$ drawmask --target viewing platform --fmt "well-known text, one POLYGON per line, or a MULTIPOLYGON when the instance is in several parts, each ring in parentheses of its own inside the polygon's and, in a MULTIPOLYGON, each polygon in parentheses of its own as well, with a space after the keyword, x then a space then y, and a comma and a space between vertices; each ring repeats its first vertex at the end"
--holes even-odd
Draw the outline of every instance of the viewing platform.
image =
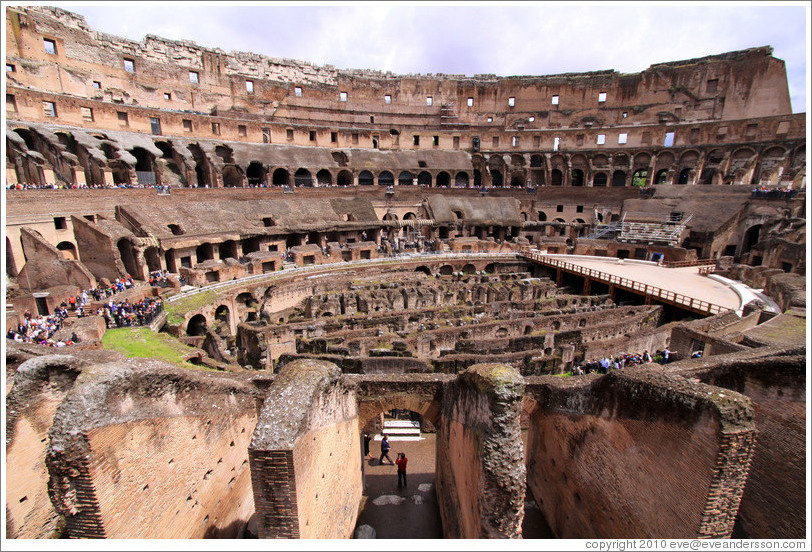
POLYGON ((609 285, 610 293, 615 289, 620 289, 643 295, 648 303, 655 301, 676 306, 704 315, 713 315, 729 310, 739 311, 743 306, 743 297, 734 289, 725 283, 707 276, 708 267, 713 264, 672 268, 665 267, 652 262, 606 257, 560 255, 550 255, 537 250, 530 250, 521 254, 528 260, 572 274, 584 277, 587 291, 591 281, 609 285))

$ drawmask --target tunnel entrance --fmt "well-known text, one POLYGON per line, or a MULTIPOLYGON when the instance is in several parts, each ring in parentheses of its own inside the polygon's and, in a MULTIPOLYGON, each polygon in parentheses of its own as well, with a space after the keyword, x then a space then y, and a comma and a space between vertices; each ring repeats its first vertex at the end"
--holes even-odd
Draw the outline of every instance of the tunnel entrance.
MULTIPOLYGON (((443 538, 442 525, 436 494, 435 473, 436 442, 434 427, 417 412, 401 409, 393 409, 382 413, 366 425, 364 433, 369 436, 369 455, 363 458, 363 472, 364 488, 356 528, 366 525, 373 527, 377 539, 406 539, 443 538), (407 459, 406 486, 398 489, 397 465, 391 465, 385 457, 380 464, 382 436, 385 432, 390 442, 389 458, 396 463, 399 453, 404 453, 407 459)), ((363 447, 365 438, 362 434, 361 442, 363 447)))

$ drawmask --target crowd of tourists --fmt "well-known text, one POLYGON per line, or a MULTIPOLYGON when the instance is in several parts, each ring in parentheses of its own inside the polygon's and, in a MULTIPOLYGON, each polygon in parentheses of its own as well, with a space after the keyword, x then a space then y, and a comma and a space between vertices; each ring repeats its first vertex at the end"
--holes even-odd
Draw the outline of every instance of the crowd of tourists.
POLYGON ((68 317, 68 309, 64 302, 52 315, 34 317, 29 311, 25 311, 23 321, 19 323, 17 327, 9 330, 6 337, 17 342, 34 343, 45 346, 56 347, 63 347, 80 342, 74 331, 69 339, 53 339, 54 334, 61 329, 64 319, 68 317))
POLYGON ((798 194, 799 190, 793 189, 767 188, 763 186, 759 188, 754 188, 751 192, 751 198, 768 199, 788 199, 793 198, 798 194))
POLYGON ((104 317, 106 328, 120 328, 125 327, 149 325, 163 309, 163 304, 161 298, 152 297, 131 303, 126 299, 122 302, 109 301, 102 306, 96 313, 104 317))
POLYGON ((667 364, 672 361, 676 360, 675 353, 666 348, 656 351, 654 357, 646 350, 642 353, 624 353, 616 355, 605 355, 600 359, 590 361, 577 365, 572 368, 572 375, 582 375, 591 373, 606 374, 614 370, 619 370, 628 366, 644 364, 655 362, 662 364, 667 364))

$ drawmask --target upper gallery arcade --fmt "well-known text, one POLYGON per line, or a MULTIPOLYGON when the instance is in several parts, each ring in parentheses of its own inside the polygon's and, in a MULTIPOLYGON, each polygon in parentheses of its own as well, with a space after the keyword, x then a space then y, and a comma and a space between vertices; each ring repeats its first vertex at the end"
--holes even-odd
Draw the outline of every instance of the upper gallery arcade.
POLYGON ((785 65, 767 46, 689 60, 658 63, 639 73, 622 74, 612 70, 542 76, 448 75, 400 75, 370 70, 348 70, 243 52, 229 52, 149 35, 139 42, 91 30, 83 17, 56 7, 6 7, 7 181, 65 185, 169 184, 174 186, 325 185, 388 185, 537 187, 550 185, 615 186, 666 184, 800 184, 805 176, 805 114, 792 114, 785 65))

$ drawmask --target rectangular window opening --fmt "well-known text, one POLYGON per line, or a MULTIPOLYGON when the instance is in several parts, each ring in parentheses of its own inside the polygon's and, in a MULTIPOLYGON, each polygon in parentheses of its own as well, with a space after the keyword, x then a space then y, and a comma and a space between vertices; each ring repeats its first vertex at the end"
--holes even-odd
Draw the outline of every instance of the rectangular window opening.
POLYGON ((341 102, 346 102, 348 97, 347 92, 340 92, 340 98, 339 98, 341 102))
POLYGON ((152 134, 157 135, 161 135, 162 131, 161 130, 161 126, 160 119, 156 117, 150 117, 151 130, 152 134))
POLYGON ((15 65, 7 63, 6 66, 6 71, 9 72, 16 72, 16 68, 15 65))
POLYGON ((42 101, 44 115, 50 117, 56 117, 57 115, 56 110, 55 103, 50 101, 42 101))
POLYGON ((254 82, 251 80, 246 80, 245 83, 246 92, 249 93, 253 93, 254 91, 254 82))
POLYGON ((63 230, 67 229, 66 218, 64 217, 54 217, 53 220, 55 229, 59 230, 63 230))
POLYGON ((316 131, 310 130, 309 133, 309 140, 312 141, 316 141, 316 131))
POLYGON ((246 125, 238 125, 238 135, 243 137, 247 136, 247 129, 246 125))
POLYGON ((508 105, 511 107, 514 107, 515 105, 515 97, 509 97, 508 101, 508 105))
POLYGON ((117 118, 121 127, 129 127, 128 114, 127 112, 117 112, 117 118))
POLYGON ((384 99, 385 104, 391 104, 391 95, 386 95, 385 94, 384 99))
POLYGON ((459 149, 460 143, 460 137, 458 136, 453 136, 452 141, 454 150, 455 149, 459 149))
POLYGON ((17 112, 16 99, 14 95, 10 94, 6 94, 6 107, 7 111, 12 112, 17 112))
POLYGON ((101 85, 100 81, 93 81, 92 85, 94 89, 101 89, 101 85))
POLYGON ((331 132, 331 143, 337 143, 337 132, 331 132))
POLYGON ((517 136, 513 136, 511 140, 512 147, 518 147, 519 145, 519 137, 517 136))
POLYGON ((598 134, 597 137, 597 143, 598 145, 602 145, 605 144, 605 138, 606 138, 605 134, 598 134))
POLYGON ((171 93, 165 92, 164 95, 164 99, 167 100, 171 100, 171 93))
POLYGON ((191 83, 195 83, 195 84, 199 83, 199 73, 195 71, 189 71, 189 79, 191 83))
POLYGON ((628 135, 627 133, 619 133, 618 138, 618 144, 626 144, 628 135))
POLYGON ((132 73, 133 73, 135 69, 134 66, 134 59, 128 58, 124 58, 123 60, 125 71, 132 73))
POLYGON ((303 93, 302 87, 296 86, 298 87, 294 87, 294 93, 295 97, 302 97, 303 93))
POLYGON ((262 128, 262 135, 263 143, 271 143, 271 132, 270 128, 262 128))
POLYGON ((217 135, 221 134, 220 133, 220 124, 212 121, 211 126, 212 134, 217 135))
POLYGON ((292 141, 294 138, 294 133, 293 129, 288 128, 287 130, 286 128, 286 136, 287 140, 292 141))
POLYGON ((192 130, 192 121, 188 119, 182 119, 182 124, 184 131, 189 132, 193 131, 192 130))
POLYGON ((94 121, 94 117, 92 108, 84 107, 80 107, 81 114, 84 121, 92 122, 94 121))
POLYGON ((706 93, 711 94, 716 93, 718 86, 718 79, 709 79, 706 84, 706 93))
POLYGON ((352 142, 354 145, 358 145, 359 143, 359 133, 355 132, 356 133, 352 133, 351 140, 352 138, 352 142))
POLYGON ((44 38, 43 41, 44 49, 47 54, 51 54, 56 55, 56 42, 52 39, 44 38))
POLYGON ((561 137, 556 137, 554 138, 553 151, 557 151, 559 150, 560 138, 561 137))
POLYGON ((598 96, 598 102, 601 103, 606 102, 607 97, 607 93, 605 92, 600 92, 598 96))
POLYGON ((667 132, 665 136, 664 145, 664 147, 672 147, 674 143, 675 132, 667 132))
POLYGON ((413 138, 413 145, 418 146, 420 145, 420 136, 418 135, 414 135, 413 138))
POLYGON ((433 103, 433 99, 431 96, 427 96, 426 99, 426 104, 427 106, 431 106, 433 103))
POLYGON ((499 136, 495 136, 492 138, 492 142, 493 148, 498 148, 499 146, 499 136))
POLYGON ((467 100, 467 106, 469 107, 473 107, 474 103, 474 98, 472 97, 468 97, 467 100))
POLYGON ((553 95, 551 99, 551 104, 554 105, 559 105, 559 95, 553 95))
POLYGON ((533 136, 533 147, 540 147, 540 136, 533 136))

